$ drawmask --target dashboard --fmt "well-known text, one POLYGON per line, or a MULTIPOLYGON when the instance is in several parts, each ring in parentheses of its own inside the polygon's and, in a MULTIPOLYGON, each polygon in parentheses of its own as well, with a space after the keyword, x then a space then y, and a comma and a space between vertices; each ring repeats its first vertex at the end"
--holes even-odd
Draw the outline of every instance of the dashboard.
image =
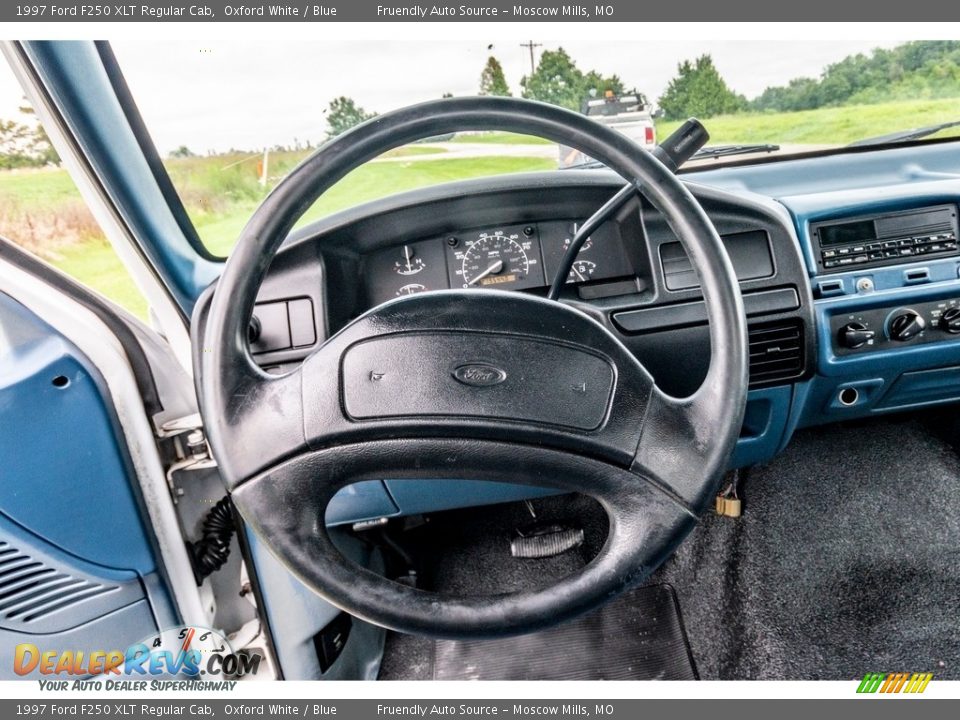
MULTIPOLYGON (((748 323, 750 350, 750 390, 746 417, 733 462, 737 467, 765 461, 784 448, 798 427, 960 400, 960 248, 957 235, 960 194, 960 144, 929 144, 703 169, 683 174, 685 181, 719 231, 740 281, 748 323)), ((348 210, 294 232, 276 257, 258 299, 251 352, 268 372, 284 372, 297 364, 330 335, 370 308, 403 295, 452 288, 484 292, 491 288, 545 295, 564 252, 580 224, 621 188, 621 180, 603 169, 559 171, 473 180, 413 191, 348 210)), ((681 397, 695 390, 704 376, 709 355, 706 315, 695 271, 663 217, 644 200, 637 197, 590 237, 566 279, 560 298, 602 322, 637 356, 665 391, 681 397)))

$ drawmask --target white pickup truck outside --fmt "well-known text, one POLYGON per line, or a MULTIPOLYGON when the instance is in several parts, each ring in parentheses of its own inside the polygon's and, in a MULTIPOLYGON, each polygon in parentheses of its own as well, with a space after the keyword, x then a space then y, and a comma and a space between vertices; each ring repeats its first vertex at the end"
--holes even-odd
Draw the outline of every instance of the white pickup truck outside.
MULTIPOLYGON (((633 140, 639 145, 647 149, 652 149, 656 144, 656 133, 653 119, 642 98, 636 95, 617 96, 611 91, 607 91, 603 98, 589 98, 583 102, 581 110, 584 114, 600 123, 614 128, 633 140)), ((568 146, 560 145, 559 163, 561 168, 581 165, 591 160, 581 152, 568 146)))

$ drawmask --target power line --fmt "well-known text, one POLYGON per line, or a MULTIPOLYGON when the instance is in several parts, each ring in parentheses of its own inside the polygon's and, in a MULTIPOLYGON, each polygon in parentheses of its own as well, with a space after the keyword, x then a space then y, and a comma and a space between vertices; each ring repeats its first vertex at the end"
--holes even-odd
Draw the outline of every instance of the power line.
POLYGON ((535 71, 535 62, 534 49, 543 46, 539 43, 534 43, 531 39, 526 43, 521 43, 520 46, 524 47, 529 49, 530 58, 531 76, 535 71))

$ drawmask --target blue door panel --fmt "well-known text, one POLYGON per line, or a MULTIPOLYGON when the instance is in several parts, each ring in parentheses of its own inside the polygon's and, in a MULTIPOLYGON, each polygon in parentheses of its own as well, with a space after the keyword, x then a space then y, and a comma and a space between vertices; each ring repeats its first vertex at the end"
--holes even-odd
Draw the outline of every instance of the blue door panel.
POLYGON ((118 442, 111 409, 105 404, 98 378, 77 349, 8 296, 0 294, 0 476, 0 512, 59 548, 82 559, 106 567, 128 569, 144 575, 156 571, 156 564, 129 478, 128 465, 118 442))
POLYGON ((128 456, 100 375, 74 345, 8 295, 0 293, 0 679, 15 678, 14 655, 18 644, 33 643, 41 650, 121 650, 177 622, 134 488, 128 456))

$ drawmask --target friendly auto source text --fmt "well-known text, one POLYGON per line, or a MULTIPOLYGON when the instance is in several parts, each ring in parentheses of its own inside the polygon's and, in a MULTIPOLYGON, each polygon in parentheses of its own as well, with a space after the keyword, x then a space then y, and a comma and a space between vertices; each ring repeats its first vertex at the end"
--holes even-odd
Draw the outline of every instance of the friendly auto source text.
POLYGON ((609 16, 613 14, 613 7, 608 5, 595 5, 592 9, 585 5, 567 5, 555 7, 515 5, 502 7, 467 5, 448 6, 442 5, 419 5, 399 7, 377 5, 377 17, 392 18, 464 17, 573 17, 586 19, 595 16, 609 16))

